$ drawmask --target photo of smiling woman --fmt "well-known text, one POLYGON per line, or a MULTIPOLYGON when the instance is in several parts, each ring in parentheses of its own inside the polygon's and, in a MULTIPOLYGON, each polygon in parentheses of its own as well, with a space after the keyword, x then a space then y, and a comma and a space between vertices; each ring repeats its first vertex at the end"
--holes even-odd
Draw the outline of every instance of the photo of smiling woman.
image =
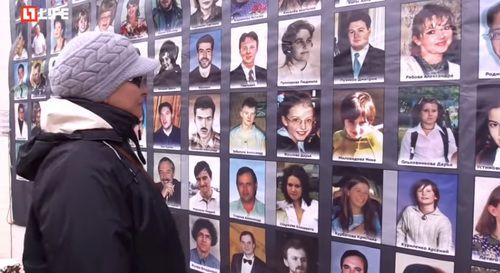
POLYGON ((401 72, 400 77, 401 81, 435 80, 438 79, 460 79, 460 51, 459 47, 460 43, 460 1, 447 1, 446 6, 434 4, 429 1, 412 3, 402 5, 401 46, 401 72))
POLYGON ((443 86, 439 87, 415 87, 401 88, 399 94, 399 137, 400 141, 399 164, 432 167, 456 168, 458 157, 458 150, 455 135, 458 135, 458 104, 459 94, 457 86, 443 86))
POLYGON ((381 225, 382 221, 382 194, 383 170, 363 168, 343 167, 335 166, 333 170, 332 190, 333 194, 332 199, 332 223, 331 232, 333 236, 345 237, 351 239, 366 240, 371 241, 380 242, 382 229, 381 225))
POLYGON ((279 22, 279 35, 280 39, 278 51, 283 54, 278 54, 278 86, 301 85, 320 85, 320 66, 321 62, 320 58, 321 44, 321 16, 315 16, 313 17, 305 17, 299 20, 288 20, 279 22))
POLYGON ((351 91, 344 90, 334 92, 334 104, 333 109, 339 109, 334 113, 333 160, 362 162, 371 163, 382 163, 383 147, 383 136, 382 132, 383 126, 383 90, 377 90, 351 91))
POLYGON ((318 212, 319 204, 317 200, 319 199, 318 187, 319 183, 319 165, 305 164, 307 165, 298 164, 294 164, 278 162, 277 183, 278 187, 276 199, 277 199, 276 210, 276 225, 311 232, 318 232, 318 212))
POLYGON ((312 90, 310 91, 291 91, 278 93, 277 99, 279 107, 278 109, 277 132, 276 140, 277 150, 277 155, 281 157, 291 157, 319 159, 320 140, 319 136, 320 98, 320 90, 312 90))

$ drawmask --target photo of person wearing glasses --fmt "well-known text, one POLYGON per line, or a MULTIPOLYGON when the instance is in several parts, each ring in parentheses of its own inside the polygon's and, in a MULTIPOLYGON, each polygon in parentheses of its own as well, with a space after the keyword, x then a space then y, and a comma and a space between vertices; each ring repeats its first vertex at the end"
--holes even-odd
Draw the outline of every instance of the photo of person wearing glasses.
POLYGON ((479 31, 482 35, 479 40, 479 78, 500 78, 500 1, 495 0, 480 1, 480 22, 479 31))
POLYGON ((306 92, 302 91, 291 91, 278 94, 279 113, 278 122, 278 126, 276 143, 278 156, 319 159, 320 140, 319 135, 319 123, 317 119, 320 115, 319 106, 319 89, 306 92))

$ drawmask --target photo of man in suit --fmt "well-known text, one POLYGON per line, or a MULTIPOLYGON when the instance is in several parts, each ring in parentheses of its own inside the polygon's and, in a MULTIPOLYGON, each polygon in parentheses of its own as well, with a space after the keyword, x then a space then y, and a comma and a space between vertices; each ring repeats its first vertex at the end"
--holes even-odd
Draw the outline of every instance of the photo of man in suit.
POLYGON ((267 272, 266 268, 266 264, 259 258, 255 255, 256 243, 254 235, 249 231, 244 230, 240 235, 240 239, 241 253, 237 253, 232 256, 231 265, 231 273, 262 273, 267 272))
POLYGON ((250 32, 242 34, 239 39, 239 52, 242 60, 240 65, 230 72, 231 87, 238 86, 248 87, 255 86, 266 86, 267 76, 267 69, 255 65, 255 58, 258 52, 259 45, 259 41, 257 33, 251 30, 250 32))
POLYGON ((200 88, 203 87, 220 86, 221 74, 220 68, 213 64, 212 63, 213 54, 214 46, 214 38, 209 34, 205 34, 197 40, 196 45, 197 58, 198 62, 198 66, 191 71, 189 75, 190 85, 196 86, 200 88))
POLYGON ((153 139, 154 145, 164 148, 175 148, 180 146, 180 128, 175 126, 172 122, 174 114, 172 105, 168 102, 162 102, 158 107, 158 113, 161 125, 161 127, 156 130, 153 135, 153 139))
POLYGON ((181 185, 179 181, 175 177, 175 165, 173 161, 168 157, 164 156, 159 160, 158 165, 158 172, 160 180, 159 182, 155 182, 155 186, 161 193, 169 207, 180 207, 181 197, 181 185))
POLYGON ((347 28, 346 30, 349 43, 349 48, 340 52, 333 60, 334 68, 334 81, 341 80, 369 81, 378 80, 383 80, 385 69, 385 51, 375 47, 370 44, 371 28, 372 21, 370 17, 366 12, 358 11, 353 11, 348 15, 346 24, 347 28))

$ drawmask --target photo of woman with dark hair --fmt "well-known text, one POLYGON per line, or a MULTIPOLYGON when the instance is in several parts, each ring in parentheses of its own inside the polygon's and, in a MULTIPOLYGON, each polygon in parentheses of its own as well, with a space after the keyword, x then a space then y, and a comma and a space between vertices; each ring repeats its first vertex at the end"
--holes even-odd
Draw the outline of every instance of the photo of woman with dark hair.
POLYGON ((217 25, 221 24, 222 16, 222 10, 221 6, 217 5, 218 0, 191 0, 191 3, 195 4, 191 6, 195 8, 195 12, 191 14, 190 20, 191 28, 196 27, 200 27, 217 25))
POLYGON ((419 120, 418 126, 406 130, 401 142, 401 146, 399 154, 399 164, 412 164, 412 162, 424 162, 431 166, 452 167, 456 167, 457 157, 457 147, 454 135, 452 130, 445 126, 447 117, 443 105, 435 98, 424 96, 418 102, 412 109, 412 117, 414 121, 419 120))
MULTIPOLYGON (((474 260, 478 260, 497 263, 500 263, 500 185, 492 190, 486 202, 475 227, 476 234, 473 235, 472 242, 472 257, 474 260)), ((478 181, 476 181, 476 188, 478 185, 478 181)))
POLYGON ((278 65, 278 85, 289 85, 316 84, 320 84, 320 60, 316 54, 319 54, 321 45, 320 40, 320 17, 310 17, 306 19, 284 21, 280 22, 280 29, 282 29, 281 46, 282 54, 278 61, 283 63, 278 65), (290 23, 285 27, 284 25, 290 23), (316 43, 313 41, 319 41, 316 43))
POLYGON ((65 34, 65 29, 66 27, 65 22, 60 15, 57 15, 55 19, 54 18, 53 29, 53 37, 54 47, 52 53, 59 53, 64 47, 67 41, 64 36, 65 34))
POLYGON ((380 240, 381 232, 381 224, 379 212, 381 209, 381 204, 370 196, 370 183, 366 177, 359 175, 350 177, 346 177, 343 183, 339 197, 334 198, 334 209, 332 217, 332 235, 341 235, 346 234, 358 236, 360 238, 366 238, 374 240, 380 240))
POLYGON ((448 7, 435 4, 426 4, 421 9, 413 18, 413 22, 411 28, 411 33, 410 56, 401 56, 401 81, 422 80, 430 78, 453 79, 460 79, 460 65, 450 59, 450 54, 449 49, 457 35, 456 31, 457 29, 455 16, 452 11, 448 7))
POLYGON ((280 189, 285 199, 277 202, 276 217, 277 225, 283 225, 287 227, 293 227, 297 229, 313 232, 317 232, 318 228, 318 210, 319 204, 317 200, 313 199, 310 195, 310 178, 302 166, 298 165, 288 165, 283 171, 283 175, 279 184, 280 189))
POLYGON ((314 90, 309 92, 301 92, 295 91, 287 92, 278 96, 279 109, 278 110, 279 116, 276 143, 278 156, 294 157, 319 158, 320 141, 319 134, 319 128, 317 125, 316 118, 319 117, 319 110, 316 106, 311 95, 315 95, 314 100, 318 97, 318 91, 314 90), (278 126, 281 122, 281 127, 278 126))
POLYGON ((383 135, 378 128, 384 125, 374 125, 377 114, 376 106, 372 97, 368 92, 360 91, 348 94, 342 99, 340 106, 340 117, 343 129, 334 132, 333 139, 333 160, 345 160, 349 161, 358 159, 363 161, 377 163, 382 163, 383 147, 383 135))
POLYGON ((500 170, 500 152, 498 152, 500 145, 500 102, 497 98, 497 91, 499 86, 484 86, 489 88, 489 90, 483 90, 484 88, 479 87, 478 90, 483 92, 478 93, 477 121, 478 127, 476 133, 476 169, 487 169, 500 170))
POLYGON ((441 212, 438 206, 440 198, 440 192, 436 183, 429 179, 419 179, 412 187, 413 197, 417 204, 407 206, 402 213, 397 224, 396 231, 396 242, 397 246, 410 247, 418 246, 423 247, 430 251, 436 251, 446 254, 454 254, 454 249, 452 237, 453 236, 452 225, 449 218, 441 212))

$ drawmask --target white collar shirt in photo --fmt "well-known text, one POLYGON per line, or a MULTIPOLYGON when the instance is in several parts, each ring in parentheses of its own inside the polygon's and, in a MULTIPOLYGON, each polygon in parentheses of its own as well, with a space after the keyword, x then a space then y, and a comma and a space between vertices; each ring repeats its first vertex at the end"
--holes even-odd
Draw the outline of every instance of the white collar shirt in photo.
POLYGON ((244 255, 242 256, 241 267, 241 273, 251 273, 251 271, 255 261, 255 257, 253 254, 252 257, 248 258, 244 255), (245 261, 245 260, 249 260, 251 261, 250 263, 246 262, 245 261))
POLYGON ((493 164, 494 167, 500 167, 500 148, 497 148, 494 161, 493 164))
POLYGON ((293 203, 289 203, 285 200, 281 201, 278 201, 278 208, 282 209, 286 212, 287 218, 287 223, 285 224, 290 224, 306 228, 312 229, 313 232, 317 232, 318 228, 318 201, 313 199, 308 207, 306 202, 302 199, 301 207, 304 211, 300 223, 296 214, 295 209, 293 203))
POLYGON ((361 67, 362 67, 367 54, 367 52, 369 48, 369 44, 367 44, 364 48, 359 51, 355 51, 351 46, 351 57, 352 67, 354 67, 355 54, 358 53, 359 53, 358 62, 359 60, 360 66, 361 67))
MULTIPOLYGON (((409 160, 411 145, 411 134, 416 131, 419 135, 415 144, 415 153, 412 161, 423 162, 438 162, 445 163, 446 161, 444 157, 444 149, 443 140, 441 135, 442 129, 436 124, 434 128, 427 136, 419 123, 418 126, 408 129, 403 138, 401 147, 400 160, 409 160)), ((451 157, 457 150, 457 148, 454 136, 452 132, 449 128, 446 128, 448 135, 448 159, 451 163, 451 157)))
POLYGON ((209 200, 205 200, 201 195, 201 194, 198 190, 198 193, 190 198, 190 207, 189 205, 190 210, 219 215, 220 214, 219 197, 219 193, 213 189, 212 190, 212 194, 209 200))

